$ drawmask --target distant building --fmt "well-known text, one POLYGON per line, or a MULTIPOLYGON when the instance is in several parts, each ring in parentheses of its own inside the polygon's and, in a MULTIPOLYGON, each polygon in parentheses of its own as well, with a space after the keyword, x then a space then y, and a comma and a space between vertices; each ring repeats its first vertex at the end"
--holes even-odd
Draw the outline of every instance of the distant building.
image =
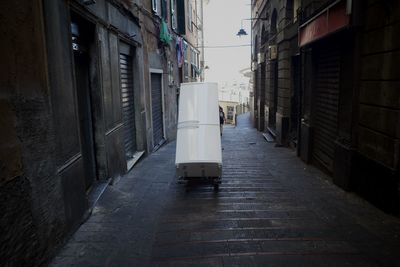
POLYGON ((220 100, 218 104, 222 107, 225 114, 225 123, 228 124, 235 124, 236 122, 236 116, 237 112, 236 111, 238 105, 239 107, 239 102, 233 101, 226 101, 220 100))
POLYGON ((254 20, 253 25, 253 47, 252 56, 254 76, 254 100, 255 126, 261 131, 268 131, 275 136, 278 143, 287 145, 291 142, 296 142, 298 123, 297 113, 299 98, 297 94, 299 91, 296 73, 299 73, 299 56, 297 40, 298 19, 297 12, 300 1, 282 1, 273 0, 269 1, 253 1, 252 12, 252 17, 261 19, 254 20))

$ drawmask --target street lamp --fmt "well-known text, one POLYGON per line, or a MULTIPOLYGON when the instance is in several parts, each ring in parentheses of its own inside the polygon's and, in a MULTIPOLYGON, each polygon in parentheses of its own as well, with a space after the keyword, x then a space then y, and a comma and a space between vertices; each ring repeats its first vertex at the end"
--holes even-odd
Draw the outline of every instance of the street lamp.
POLYGON ((246 31, 244 30, 243 25, 243 20, 247 20, 246 19, 242 19, 241 22, 241 27, 237 34, 237 36, 242 37, 240 36, 248 35, 246 31))
POLYGON ((240 37, 244 36, 242 35, 247 35, 247 32, 244 30, 243 25, 243 20, 249 20, 247 19, 242 19, 242 21, 240 23, 240 29, 236 35, 240 37))
MULTIPOLYGON (((243 25, 243 21, 246 20, 251 20, 249 21, 258 20, 268 20, 270 15, 266 14, 266 17, 262 18, 263 17, 250 18, 242 19, 241 22, 241 27, 237 34, 236 35, 240 37, 243 36, 248 35, 246 31, 244 30, 243 25)), ((253 71, 257 69, 257 64, 252 59, 251 61, 251 68, 253 71)), ((253 42, 252 37, 250 37, 251 41, 251 45, 253 42)), ((252 29, 251 32, 252 34, 252 29)), ((252 47, 251 49, 253 49, 252 47)))
POLYGON ((263 18, 257 17, 259 18, 250 18, 242 19, 241 22, 241 27, 237 34, 236 35, 240 37, 246 35, 248 35, 246 31, 244 30, 243 25, 243 21, 246 20, 251 20, 249 21, 256 20, 268 20, 268 17, 264 18, 263 18))
POLYGON ((240 36, 247 35, 248 35, 246 31, 242 28, 241 27, 237 34, 237 36, 242 37, 240 36))

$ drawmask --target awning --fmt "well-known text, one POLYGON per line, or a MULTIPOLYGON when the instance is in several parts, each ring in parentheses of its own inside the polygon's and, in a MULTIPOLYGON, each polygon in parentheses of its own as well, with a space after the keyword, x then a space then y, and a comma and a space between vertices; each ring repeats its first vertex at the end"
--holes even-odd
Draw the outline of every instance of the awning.
POLYGON ((299 46, 301 47, 322 38, 343 28, 349 26, 349 17, 346 12, 346 1, 337 1, 299 27, 299 46))

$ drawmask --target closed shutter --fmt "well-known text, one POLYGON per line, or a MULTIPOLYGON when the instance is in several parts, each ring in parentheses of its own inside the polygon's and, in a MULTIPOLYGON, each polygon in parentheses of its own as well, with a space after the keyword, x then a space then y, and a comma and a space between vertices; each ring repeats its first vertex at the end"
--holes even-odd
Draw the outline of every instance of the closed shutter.
POLYGON ((162 75, 157 73, 152 73, 151 76, 151 89, 152 95, 151 93, 152 101, 152 110, 153 132, 153 136, 154 146, 157 146, 163 139, 163 125, 162 102, 162 75))
POLYGON ((178 33, 182 35, 186 34, 186 30, 185 13, 185 1, 183 0, 177 0, 177 17, 178 29, 178 33))
POLYGON ((337 137, 338 119, 339 88, 340 74, 340 50, 336 47, 332 47, 319 52, 317 59, 316 87, 315 94, 315 105, 313 110, 314 116, 313 153, 313 158, 325 167, 329 171, 333 171, 333 164, 335 147, 334 143, 337 137))
POLYGON ((127 159, 132 158, 137 149, 136 142, 136 129, 135 125, 134 102, 133 77, 132 61, 132 57, 121 53, 120 56, 120 71, 121 89, 122 105, 124 128, 124 133, 125 151, 127 159))

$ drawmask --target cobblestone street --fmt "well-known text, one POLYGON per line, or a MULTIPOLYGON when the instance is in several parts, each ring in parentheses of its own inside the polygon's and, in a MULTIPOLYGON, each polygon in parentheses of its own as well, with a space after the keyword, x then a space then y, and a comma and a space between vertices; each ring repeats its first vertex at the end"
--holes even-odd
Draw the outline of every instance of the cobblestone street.
POLYGON ((203 184, 180 185, 175 178, 175 142, 169 143, 137 164, 129 173, 113 185, 108 187, 95 207, 91 216, 78 230, 54 259, 51 266, 400 266, 400 219, 385 214, 354 194, 347 193, 332 184, 327 176, 317 169, 302 162, 293 150, 276 146, 266 142, 261 134, 252 127, 248 113, 238 117, 238 125, 225 127, 222 140, 223 150, 223 177, 219 192, 215 192, 211 185, 203 184))

